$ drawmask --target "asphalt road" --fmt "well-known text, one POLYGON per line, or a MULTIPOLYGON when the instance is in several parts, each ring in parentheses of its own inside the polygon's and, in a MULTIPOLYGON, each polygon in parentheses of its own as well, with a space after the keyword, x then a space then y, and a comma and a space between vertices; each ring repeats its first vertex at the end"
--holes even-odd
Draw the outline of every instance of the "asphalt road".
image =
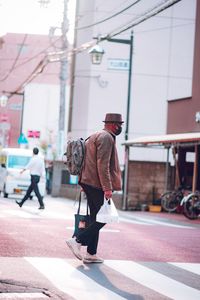
MULTIPOLYGON (((86 265, 76 259, 67 247, 65 242, 73 233, 74 214, 77 209, 77 203, 71 200, 46 196, 45 201, 46 208, 44 211, 38 210, 38 203, 36 199, 30 200, 20 209, 16 204, 14 198, 5 199, 0 197, 0 299, 73 299, 90 300, 150 299, 157 300, 168 299, 193 300, 200 299, 200 220, 191 221, 186 219, 183 215, 162 213, 136 212, 125 212, 119 211, 120 217, 120 223, 105 226, 100 235, 98 254, 105 259, 103 264, 86 265)), ((82 252, 86 251, 84 246, 82 252)))

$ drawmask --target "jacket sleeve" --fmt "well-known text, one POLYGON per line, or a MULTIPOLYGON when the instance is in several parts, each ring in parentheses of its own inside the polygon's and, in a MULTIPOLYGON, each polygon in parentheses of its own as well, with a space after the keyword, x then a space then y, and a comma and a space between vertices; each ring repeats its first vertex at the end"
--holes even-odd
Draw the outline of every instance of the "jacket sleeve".
POLYGON ((108 190, 112 190, 111 176, 110 173, 110 162, 112 151, 114 145, 114 141, 113 137, 109 134, 105 134, 107 135, 101 135, 97 138, 96 142, 97 156, 97 170, 101 185, 101 186, 104 191, 108 190))

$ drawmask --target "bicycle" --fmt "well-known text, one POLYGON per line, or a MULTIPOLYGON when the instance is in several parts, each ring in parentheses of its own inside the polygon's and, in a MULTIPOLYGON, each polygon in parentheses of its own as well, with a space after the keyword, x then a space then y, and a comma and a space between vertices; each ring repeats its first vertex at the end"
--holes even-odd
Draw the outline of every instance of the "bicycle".
POLYGON ((183 198, 191 192, 182 188, 178 188, 180 189, 172 191, 165 192, 165 193, 161 195, 161 205, 164 211, 171 212, 178 212, 181 205, 181 202, 183 198))
POLYGON ((183 207, 183 213, 185 217, 192 220, 197 219, 200 214, 200 193, 199 191, 195 191, 197 192, 191 193, 183 198, 181 202, 181 206, 183 207))

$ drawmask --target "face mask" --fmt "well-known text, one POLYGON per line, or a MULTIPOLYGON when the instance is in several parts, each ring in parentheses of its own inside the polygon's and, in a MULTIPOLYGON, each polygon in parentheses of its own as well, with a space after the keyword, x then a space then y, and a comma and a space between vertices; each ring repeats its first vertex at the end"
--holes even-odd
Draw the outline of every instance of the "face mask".
POLYGON ((117 128, 116 128, 114 133, 116 134, 114 135, 118 135, 121 134, 122 130, 122 127, 118 125, 117 128))

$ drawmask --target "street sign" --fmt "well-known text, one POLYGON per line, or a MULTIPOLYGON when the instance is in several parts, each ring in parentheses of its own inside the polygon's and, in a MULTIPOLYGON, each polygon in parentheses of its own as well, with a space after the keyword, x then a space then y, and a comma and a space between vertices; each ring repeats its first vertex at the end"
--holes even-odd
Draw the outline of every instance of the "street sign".
POLYGON ((40 131, 32 130, 28 130, 28 137, 33 138, 40 138, 40 131))
POLYGON ((28 144, 28 141, 23 133, 19 135, 21 136, 18 138, 18 144, 28 144))
POLYGON ((123 70, 129 70, 129 60, 127 59, 108 59, 108 69, 123 70))

